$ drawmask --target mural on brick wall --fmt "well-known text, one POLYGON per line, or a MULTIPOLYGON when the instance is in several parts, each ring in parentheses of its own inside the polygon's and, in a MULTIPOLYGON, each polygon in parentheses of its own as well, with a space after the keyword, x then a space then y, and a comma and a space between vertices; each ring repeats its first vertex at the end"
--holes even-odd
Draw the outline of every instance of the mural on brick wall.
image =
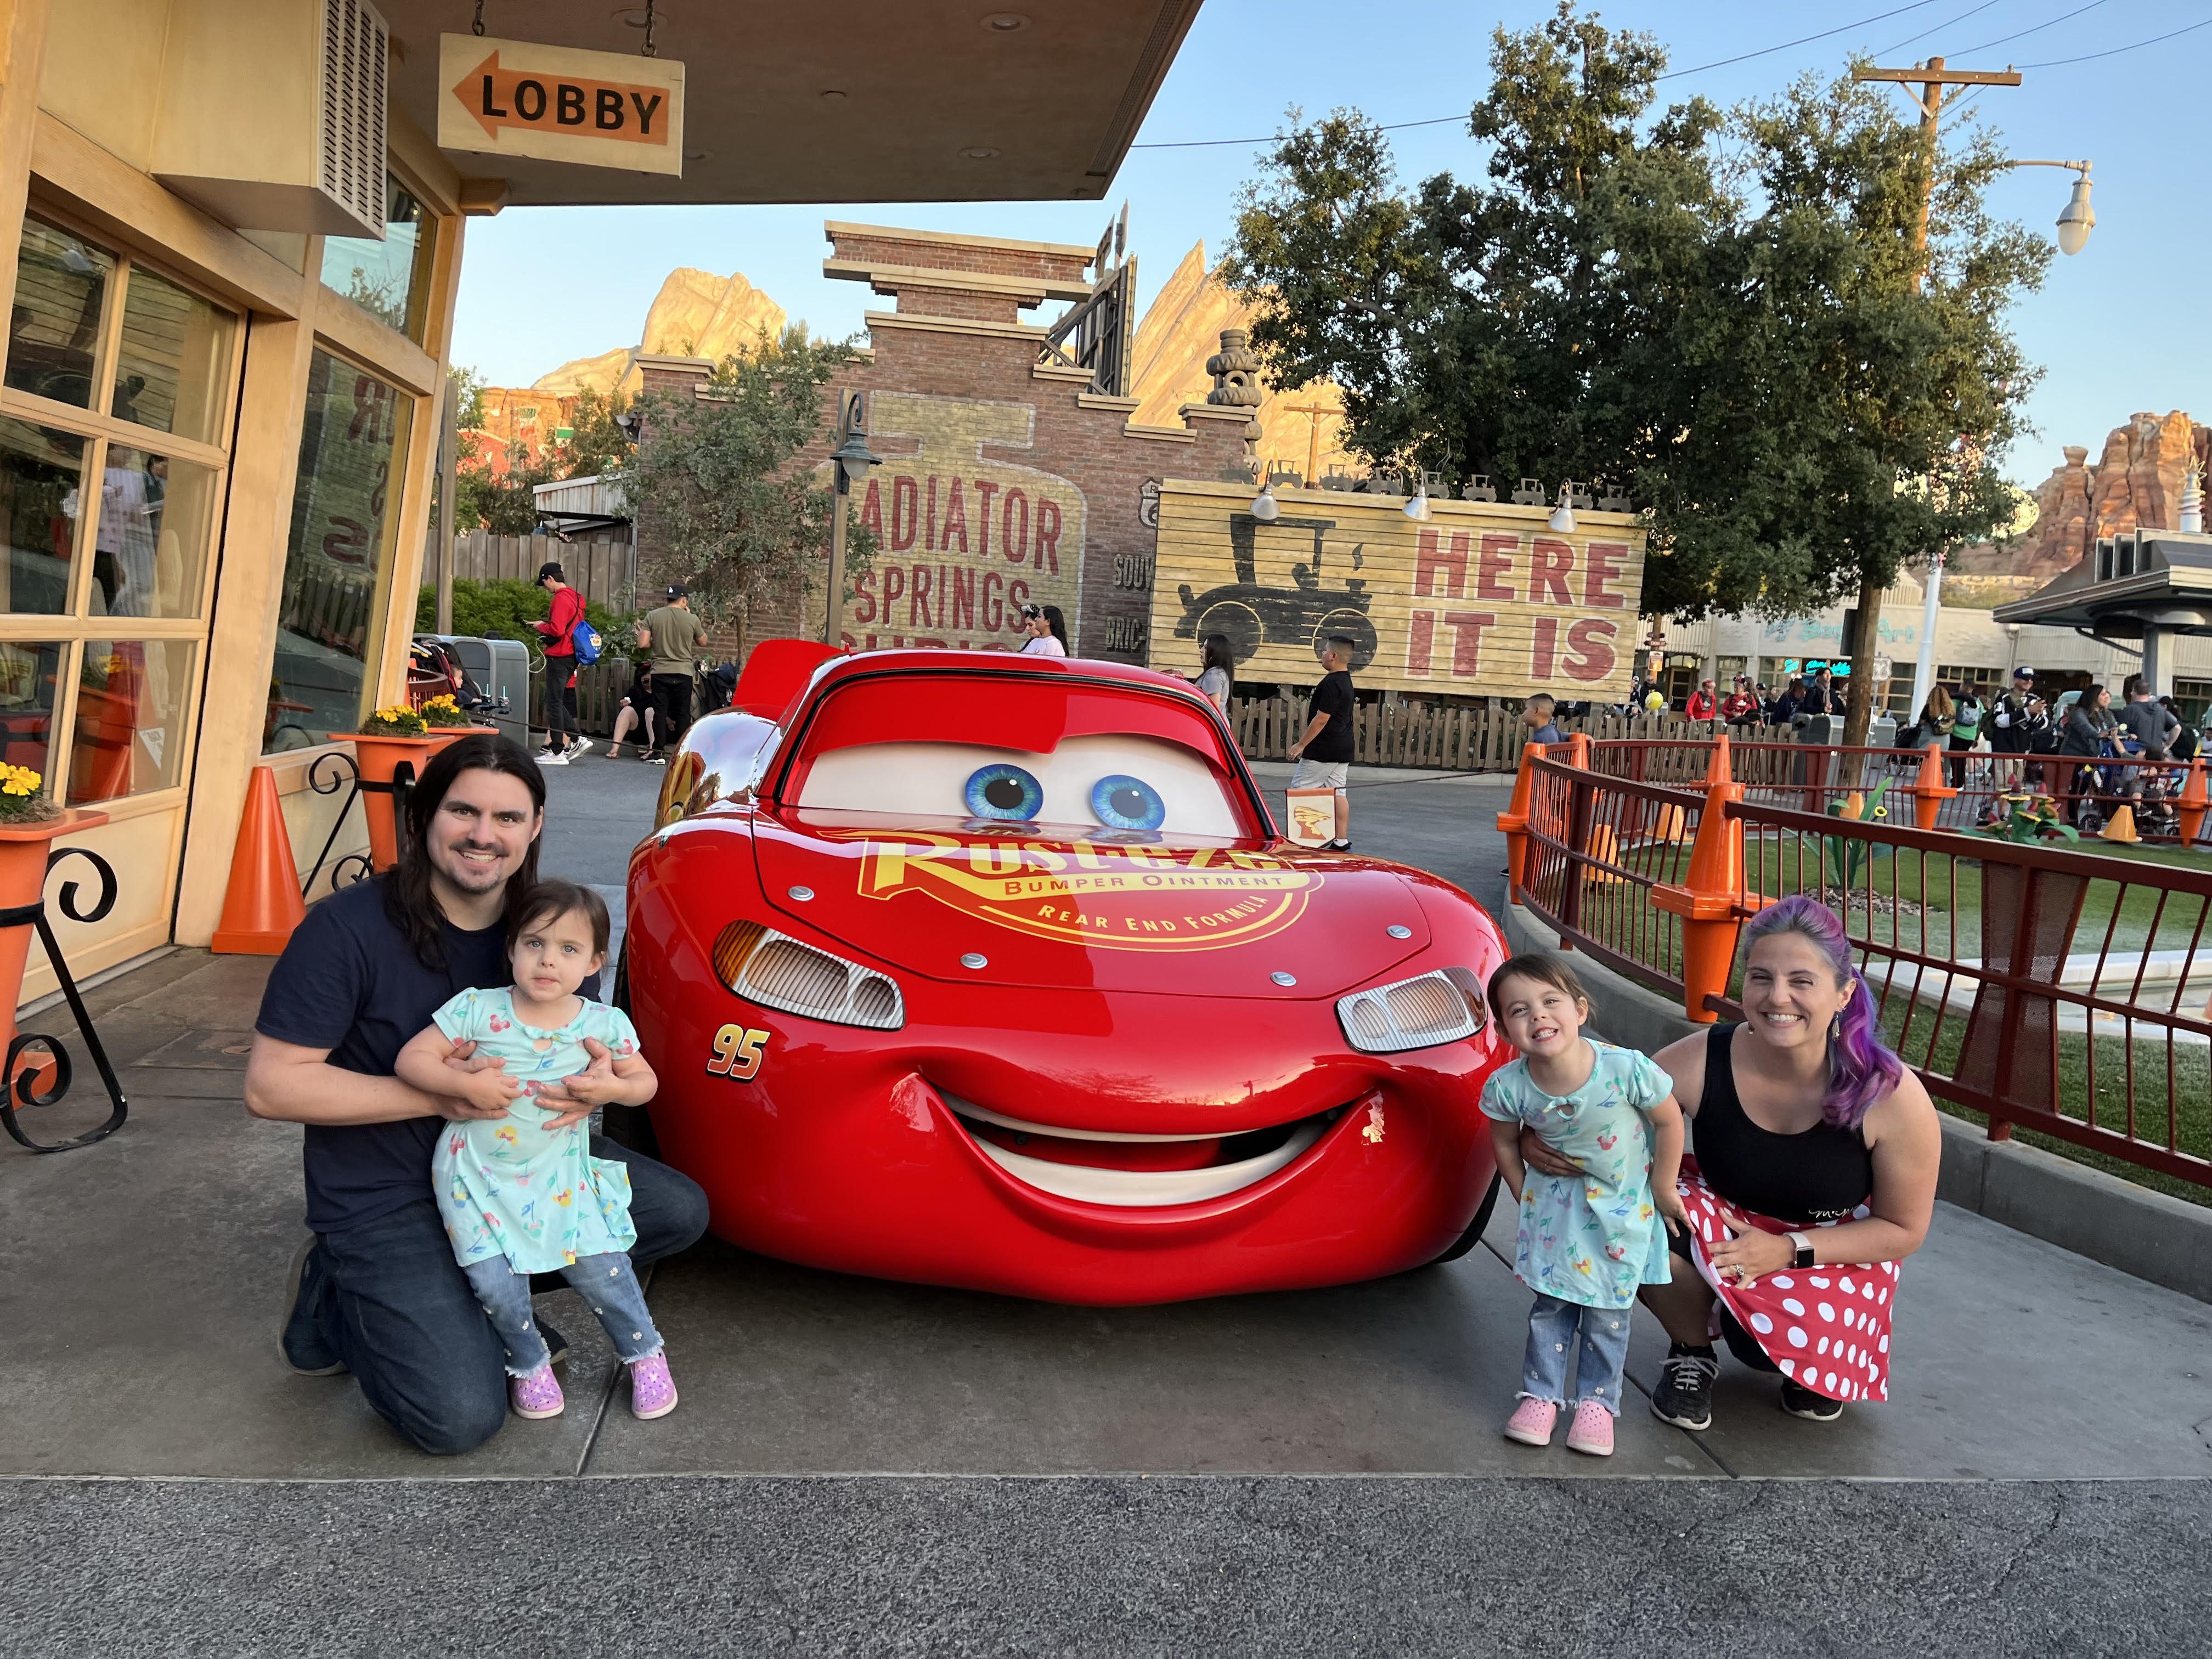
POLYGON ((871 473, 856 515, 879 539, 873 567, 856 578, 841 623, 845 644, 854 649, 900 647, 1018 649, 1020 608, 1028 602, 1060 606, 1073 640, 1079 627, 1086 516, 1085 498, 1073 483, 1040 469, 982 457, 983 447, 1026 448, 1033 443, 1034 408, 1029 405, 878 391, 870 398, 870 442, 886 459, 871 473), (895 453, 908 439, 917 445, 911 453, 895 453))
POLYGON ((1435 501, 1427 523, 1407 520, 1400 501, 1325 491, 1279 490, 1279 517, 1263 524, 1250 514, 1251 487, 1170 481, 1162 489, 1151 633, 1152 659, 1194 658, 1196 641, 1217 632, 1229 640, 1239 678, 1312 682, 1317 643, 1334 635, 1352 640, 1354 674, 1364 686, 1415 692, 1517 696, 1541 688, 1569 698, 1620 699, 1629 690, 1645 535, 1631 514, 1589 513, 1565 535, 1549 531, 1544 509, 1435 501))

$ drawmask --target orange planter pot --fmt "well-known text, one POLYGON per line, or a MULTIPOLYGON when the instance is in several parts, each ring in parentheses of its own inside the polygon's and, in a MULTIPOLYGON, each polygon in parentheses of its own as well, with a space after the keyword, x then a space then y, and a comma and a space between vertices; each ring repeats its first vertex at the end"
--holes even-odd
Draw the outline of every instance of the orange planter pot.
MULTIPOLYGON (((27 823, 0 823, 0 909, 13 910, 37 905, 44 890, 49 855, 56 840, 106 823, 107 813, 69 808, 53 819, 27 823)), ((14 1042, 18 1029, 15 1019, 33 928, 28 922, 0 929, 0 1054, 14 1042)), ((27 1056, 20 1069, 51 1070, 54 1062, 27 1056)))
POLYGON ((433 756, 462 734, 413 738, 356 732, 332 732, 331 740, 352 743, 362 787, 362 803, 369 835, 371 866, 378 873, 391 868, 398 858, 397 781, 410 785, 433 756))

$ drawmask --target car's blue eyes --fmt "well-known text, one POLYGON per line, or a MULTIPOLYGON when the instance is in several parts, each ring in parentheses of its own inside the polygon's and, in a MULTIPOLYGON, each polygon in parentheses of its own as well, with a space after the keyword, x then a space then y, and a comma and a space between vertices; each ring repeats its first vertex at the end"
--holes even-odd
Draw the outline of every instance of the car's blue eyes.
POLYGON ((1006 763, 995 763, 978 769, 968 779, 964 790, 966 804, 973 815, 981 818, 1019 821, 1034 820, 1043 805, 1043 788, 1031 774, 1019 767, 1006 763))
MULTIPOLYGON (((970 815, 980 819, 1018 822, 1034 821, 1042 815, 1045 803, 1042 786, 1032 774, 1019 766, 1001 763, 979 768, 967 779, 963 793, 970 815)), ((1161 829, 1166 816, 1165 803, 1152 785, 1129 775, 1113 775, 1098 780, 1090 793, 1091 812, 1102 825, 1115 830, 1147 831, 1161 829)))
POLYGON ((1100 779, 1091 790, 1091 805, 1094 815, 1101 823, 1119 830, 1150 830, 1160 828, 1166 816, 1165 805, 1157 790, 1142 780, 1127 775, 1114 775, 1100 779))

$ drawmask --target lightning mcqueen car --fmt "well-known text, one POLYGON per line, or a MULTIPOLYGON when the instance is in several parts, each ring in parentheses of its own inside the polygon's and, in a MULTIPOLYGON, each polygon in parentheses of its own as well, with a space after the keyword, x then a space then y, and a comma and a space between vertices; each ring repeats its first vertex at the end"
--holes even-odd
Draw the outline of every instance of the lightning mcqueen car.
POLYGON ((662 1080, 649 1120, 660 1154, 705 1187, 718 1236, 768 1255, 829 1269, 1082 1304, 1137 1304, 1356 1281, 1451 1257, 1472 1245, 1498 1190, 1478 1095, 1504 1051, 1484 1018, 1483 986, 1504 952, 1492 920, 1465 893, 1425 873, 1358 855, 1306 851, 1277 836, 1261 795, 1213 706, 1181 679, 1104 662, 934 650, 841 654, 790 640, 757 647, 729 711, 698 720, 670 765, 655 830, 633 855, 620 989, 662 1080))

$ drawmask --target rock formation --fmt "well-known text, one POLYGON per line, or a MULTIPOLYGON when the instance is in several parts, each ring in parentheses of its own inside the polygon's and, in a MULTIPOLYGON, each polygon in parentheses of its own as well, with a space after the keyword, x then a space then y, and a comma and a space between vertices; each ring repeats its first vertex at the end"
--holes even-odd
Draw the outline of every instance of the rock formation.
POLYGON ((2186 412, 2175 410, 2163 417, 2141 411, 2109 434, 2094 465, 2085 447, 2065 446, 2064 460, 2033 492, 2037 513, 2032 527, 2006 542, 1978 544, 1956 553, 1948 568, 1961 575, 2016 577, 2041 582, 2075 567, 2099 538, 2136 528, 2174 528, 2178 525, 2181 492, 2192 457, 2202 466, 2212 447, 2212 428, 2196 423, 2186 412))
MULTIPOLYGON (((1202 242, 1185 256, 1144 314, 1132 341, 1132 394, 1141 401, 1131 421, 1143 425, 1180 426, 1179 407, 1187 403, 1204 403, 1214 384, 1206 360, 1222 350, 1222 333, 1249 327, 1249 308, 1207 269, 1202 242)), ((1316 470, 1325 476, 1332 464, 1356 472, 1366 469, 1340 447, 1342 398, 1338 387, 1324 380, 1286 394, 1265 388, 1259 407, 1258 457, 1263 461, 1286 461, 1303 477, 1308 466, 1312 422, 1320 422, 1316 470), (1313 406, 1323 410, 1316 416, 1299 410, 1313 406)))
POLYGON ((605 393, 617 389, 634 396, 641 383, 635 360, 640 354, 702 356, 714 359, 750 350, 763 331, 773 339, 787 322, 787 313, 738 272, 726 278, 695 268, 681 268, 668 275, 647 313, 640 344, 565 363, 533 383, 532 391, 567 397, 587 388, 605 393))

